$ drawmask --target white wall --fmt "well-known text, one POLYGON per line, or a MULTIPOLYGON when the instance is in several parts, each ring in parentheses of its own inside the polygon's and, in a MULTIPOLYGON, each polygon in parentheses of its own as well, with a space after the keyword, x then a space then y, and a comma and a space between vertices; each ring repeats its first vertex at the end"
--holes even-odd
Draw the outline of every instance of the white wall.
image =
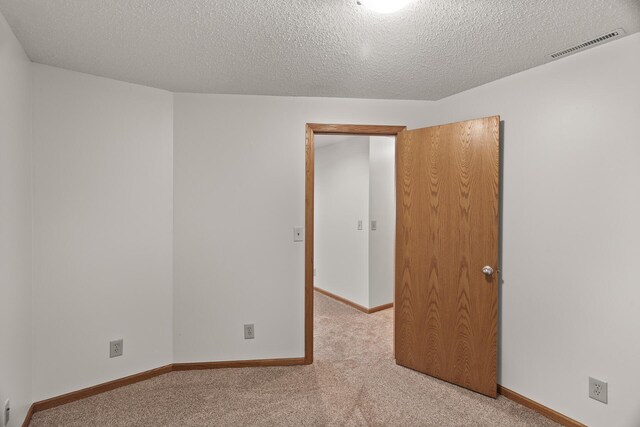
POLYGON ((174 100, 175 275, 175 362, 206 360, 211 361, 281 357, 302 357, 304 353, 303 305, 304 285, 304 243, 293 243, 292 227, 304 225, 305 122, 341 123, 406 124, 415 127, 424 123, 431 113, 432 102, 213 95, 176 94, 174 100), (256 339, 244 341, 243 323, 255 323, 256 339))
POLYGON ((33 399, 38 400, 164 365, 172 361, 172 94, 164 91, 34 64, 35 94, 34 117, 34 266, 33 324, 34 328, 33 399), (124 338, 124 356, 109 360, 108 341, 124 338))
POLYGON ((376 221, 377 225, 375 232, 369 225, 369 295, 368 308, 375 307, 393 302, 394 296, 395 230, 395 137, 370 137, 369 154, 370 173, 369 186, 369 209, 370 221, 376 221))
POLYGON ((31 289, 32 284, 31 265, 31 228, 32 212, 31 189, 32 103, 32 82, 31 63, 0 13, 0 408, 4 408, 4 402, 9 398, 11 402, 11 426, 20 426, 31 402, 31 289))
POLYGON ((638 131, 640 116, 640 33, 439 101, 436 121, 447 122, 490 115, 499 114, 504 122, 504 176, 502 320, 500 381, 502 385, 591 426, 640 426, 640 404, 637 387, 640 382, 640 290, 637 267, 640 261, 640 135, 638 131), (587 376, 593 376, 609 382, 609 405, 587 398, 587 376))
POLYGON ((368 228, 369 214, 369 136, 355 136, 347 139, 335 136, 341 141, 315 149, 314 250, 315 286, 368 308, 369 304, 369 236, 368 228), (358 230, 358 220, 362 220, 362 229, 358 230))

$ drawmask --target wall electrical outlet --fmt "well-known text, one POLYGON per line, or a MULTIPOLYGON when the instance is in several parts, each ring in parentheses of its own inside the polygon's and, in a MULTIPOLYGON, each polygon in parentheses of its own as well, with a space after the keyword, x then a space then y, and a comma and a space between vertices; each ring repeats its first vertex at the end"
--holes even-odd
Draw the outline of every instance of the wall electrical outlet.
POLYGON ((254 324, 245 324, 244 327, 244 339, 254 339, 255 337, 255 333, 254 324))
POLYGON ((377 222, 376 220, 372 220, 371 223, 371 229, 372 231, 376 231, 377 229, 377 222))
POLYGON ((8 426, 8 425, 10 418, 10 401, 8 400, 7 399, 4 405, 4 408, 2 417, 3 421, 3 426, 8 426))
POLYGON ((119 340, 110 341, 110 358, 118 357, 123 355, 123 339, 119 339, 119 340))
POLYGON ((608 383, 589 377, 589 397, 593 399, 597 400, 603 403, 608 404, 608 383))
POLYGON ((363 230, 363 222, 362 220, 358 220, 357 225, 357 229, 359 230, 363 230))

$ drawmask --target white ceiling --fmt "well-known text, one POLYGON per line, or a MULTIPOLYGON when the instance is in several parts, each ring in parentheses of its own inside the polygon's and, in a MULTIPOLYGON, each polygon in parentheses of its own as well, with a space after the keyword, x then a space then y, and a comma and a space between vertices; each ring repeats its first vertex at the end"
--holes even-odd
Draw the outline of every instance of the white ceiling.
POLYGON ((32 61, 178 92, 190 92, 435 100, 547 62, 548 54, 622 26, 628 34, 640 31, 640 0, 416 0, 407 8, 392 15, 378 15, 358 5, 354 0, 0 0, 0 8, 32 61))
POLYGON ((314 148, 317 149, 332 145, 337 143, 360 142, 368 142, 369 136, 351 135, 314 135, 314 148))

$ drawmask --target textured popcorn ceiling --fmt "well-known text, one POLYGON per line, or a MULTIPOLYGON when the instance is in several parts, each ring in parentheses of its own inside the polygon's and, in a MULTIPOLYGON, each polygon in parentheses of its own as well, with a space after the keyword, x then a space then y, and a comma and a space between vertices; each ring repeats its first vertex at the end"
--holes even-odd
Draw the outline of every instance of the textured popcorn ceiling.
POLYGON ((0 0, 0 8, 31 59, 36 62, 178 92, 194 92, 435 100, 547 62, 549 54, 621 26, 629 34, 640 31, 640 0, 416 0, 406 9, 391 15, 378 15, 358 5, 353 0, 0 0))

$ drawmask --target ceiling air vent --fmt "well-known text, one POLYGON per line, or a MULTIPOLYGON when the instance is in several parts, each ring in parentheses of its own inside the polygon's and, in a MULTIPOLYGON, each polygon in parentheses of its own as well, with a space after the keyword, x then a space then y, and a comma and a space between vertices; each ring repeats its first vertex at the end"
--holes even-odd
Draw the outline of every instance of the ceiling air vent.
POLYGON ((550 55, 551 58, 555 59, 578 52, 613 39, 621 37, 625 34, 624 30, 620 28, 610 32, 606 33, 587 41, 581 43, 563 50, 557 52, 550 55))

